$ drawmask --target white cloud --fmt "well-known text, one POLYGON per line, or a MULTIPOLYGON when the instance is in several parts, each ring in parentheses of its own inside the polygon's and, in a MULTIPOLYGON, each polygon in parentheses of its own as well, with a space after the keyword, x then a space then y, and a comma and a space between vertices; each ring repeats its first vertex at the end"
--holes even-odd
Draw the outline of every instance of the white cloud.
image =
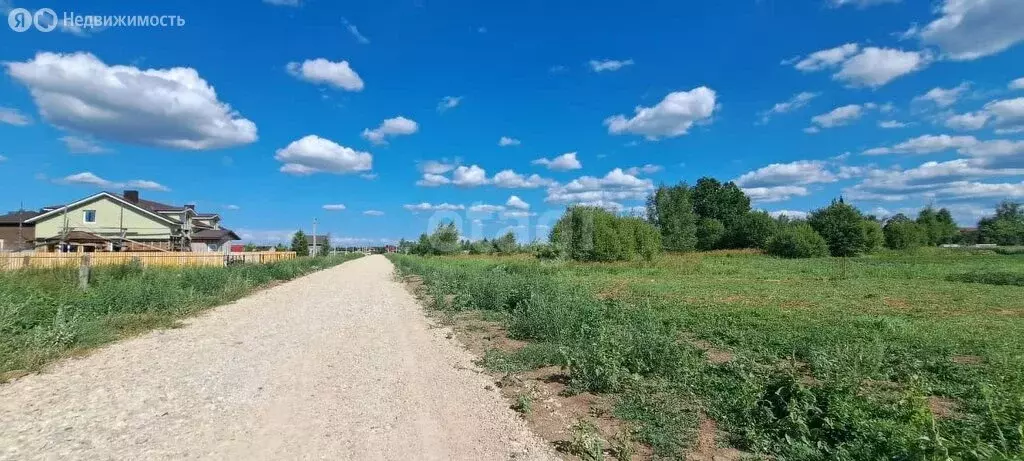
POLYGON ((840 7, 850 5, 860 8, 865 8, 873 6, 891 3, 898 3, 902 0, 829 0, 832 7, 840 7))
POLYGON ((646 164, 638 167, 631 167, 624 170, 625 174, 633 175, 635 176, 641 174, 653 174, 661 171, 665 168, 659 165, 650 164, 646 164))
POLYGON ((358 43, 363 44, 369 44, 370 40, 361 33, 355 25, 350 23, 346 18, 342 18, 342 22, 351 35, 355 38, 358 43))
POLYGON ((527 210, 531 207, 529 204, 518 197, 518 196, 513 195, 507 200, 506 205, 507 207, 520 210, 527 210))
POLYGON ((533 174, 527 177, 512 170, 503 170, 493 177, 492 182, 496 187, 505 188, 525 188, 529 189, 543 187, 551 186, 556 183, 549 179, 544 178, 536 174, 533 174))
POLYGON ((379 127, 372 130, 366 128, 362 133, 362 137, 375 144, 386 144, 387 142, 385 138, 389 136, 393 137, 397 136, 410 135, 419 131, 419 125, 415 121, 401 116, 396 117, 384 120, 379 127))
POLYGON ((797 196, 805 196, 809 195, 809 191, 805 187, 797 186, 774 186, 772 187, 755 187, 742 189, 745 194, 750 197, 751 201, 755 203, 770 203, 788 200, 797 196))
POLYGON ((897 154, 927 154, 952 150, 969 157, 970 165, 974 167, 989 169, 1010 168, 1024 168, 1024 140, 1019 141, 1009 140, 979 140, 971 136, 926 135, 908 140, 893 146, 870 149, 863 154, 870 155, 897 154))
POLYGON ((501 219, 520 218, 524 218, 537 215, 536 214, 528 211, 505 211, 501 213, 501 219))
POLYGON ((66 146, 70 153, 81 154, 97 154, 110 152, 110 150, 98 144, 94 139, 88 137, 84 137, 69 135, 59 138, 66 146))
POLYGON ((461 187, 477 187, 488 183, 486 172, 484 169, 476 165, 472 165, 468 167, 464 166, 460 166, 455 169, 452 174, 452 184, 461 187))
POLYGON ((546 167, 550 170, 559 171, 567 171, 581 169, 582 165, 577 158, 577 152, 569 152, 556 157, 554 159, 542 158, 534 160, 530 163, 536 165, 542 165, 546 167))
POLYGON ((812 72, 822 70, 836 66, 855 54, 859 51, 859 46, 855 43, 848 43, 837 47, 829 49, 817 51, 798 61, 794 67, 798 70, 805 72, 812 72))
POLYGON ((624 67, 633 65, 634 62, 631 58, 626 60, 590 60, 589 65, 594 72, 615 71, 622 69, 624 67))
POLYGON ((860 118, 863 114, 863 110, 862 106, 856 104, 852 104, 837 108, 827 113, 812 117, 811 122, 822 128, 831 128, 846 125, 860 118))
POLYGON ((808 217, 809 213, 805 211, 787 210, 777 210, 775 211, 768 211, 767 213, 771 216, 777 218, 782 216, 786 216, 791 219, 805 219, 808 217))
POLYGON ((932 60, 926 52, 906 51, 895 49, 869 47, 863 49, 860 53, 850 58, 843 63, 840 71, 833 75, 833 79, 845 82, 850 86, 857 87, 869 87, 876 88, 884 85, 899 77, 924 69, 932 60))
POLYGON ((370 153, 358 151, 338 144, 315 135, 308 135, 276 151, 275 159, 285 164, 279 170, 285 173, 299 175, 307 175, 319 172, 342 174, 367 171, 371 170, 373 158, 370 153))
POLYGON ((0 162, 3 162, 8 160, 8 158, 2 155, 0 155, 0 162))
POLYGON ((960 114, 953 114, 946 118, 944 125, 949 128, 964 131, 970 131, 982 129, 988 121, 990 117, 988 113, 979 111, 979 112, 960 114))
POLYGON ((879 127, 885 129, 893 129, 904 128, 908 126, 907 123, 894 120, 887 120, 881 121, 878 124, 879 127))
POLYGON ((1008 86, 1008 88, 1016 90, 1024 90, 1024 77, 1013 80, 1008 86))
POLYGON ((450 162, 443 158, 441 161, 430 160, 419 163, 418 167, 422 173, 439 175, 444 174, 452 170, 457 166, 457 162, 450 162))
POLYGON ((443 113, 450 109, 457 107, 461 103, 462 97, 449 96, 445 96, 437 105, 437 111, 443 113))
POLYGON ((326 204, 322 206, 322 209, 328 211, 341 211, 346 209, 346 206, 343 204, 326 204))
POLYGON ((955 104, 958 100, 970 87, 970 82, 964 82, 953 88, 946 89, 938 87, 932 89, 923 95, 918 96, 913 99, 913 102, 931 102, 940 107, 947 107, 955 104))
POLYGON ((805 107, 812 100, 820 95, 820 93, 806 92, 802 92, 795 95, 787 101, 777 103, 770 109, 762 114, 761 123, 768 123, 772 115, 788 113, 795 110, 805 107))
POLYGON ((26 126, 32 122, 31 118, 25 115, 18 110, 13 108, 0 107, 0 123, 4 123, 16 126, 26 126))
POLYGON ((375 217, 379 216, 383 216, 385 213, 381 211, 377 210, 367 210, 362 213, 362 214, 368 216, 375 216, 375 217))
POLYGON ((468 211, 472 213, 477 213, 490 214, 500 212, 505 210, 504 206, 485 204, 477 204, 469 207, 468 211))
POLYGON ((444 185, 450 184, 451 180, 443 175, 428 173, 424 173, 421 178, 421 179, 416 182, 416 186, 427 187, 438 187, 444 185))
POLYGON ((549 188, 546 201, 552 203, 592 203, 602 201, 640 200, 645 198, 654 187, 652 181, 648 179, 642 179, 626 173, 621 168, 616 168, 600 178, 588 176, 583 176, 563 185, 555 185, 549 188))
POLYGON ((193 68, 147 69, 121 65, 109 66, 90 53, 61 54, 42 52, 29 61, 3 63, 12 78, 28 87, 42 117, 59 127, 85 134, 126 143, 190 150, 203 150, 229 147, 252 143, 257 140, 257 125, 241 116, 227 104, 219 101, 215 90, 193 68))
POLYGON ((929 199, 943 198, 954 198, 958 199, 1012 197, 1024 194, 1024 184, 999 183, 995 184, 976 182, 981 179, 1002 176, 1017 176, 1024 175, 1024 168, 993 168, 973 159, 957 159, 949 161, 939 162, 930 161, 909 170, 891 169, 873 171, 864 181, 843 191, 848 197, 859 200, 901 201, 913 197, 929 199))
POLYGON ((1024 3, 1019 0, 944 0, 936 10, 939 17, 918 31, 911 30, 910 34, 918 36, 923 44, 939 47, 947 58, 955 60, 971 60, 999 53, 1024 40, 1024 3))
POLYGON ((864 152, 865 155, 904 154, 925 154, 966 147, 977 143, 977 139, 971 136, 929 135, 925 135, 899 143, 891 147, 872 148, 864 152))
POLYGON ((296 7, 300 6, 300 0, 263 0, 263 2, 272 5, 279 6, 283 6, 296 7))
POLYGON ((993 122, 998 126, 1009 126, 1024 125, 1024 97, 1019 98, 995 101, 985 104, 984 109, 994 117, 993 122))
POLYGON ((156 182, 148 180, 132 180, 124 182, 111 181, 100 177, 89 171, 79 173, 70 175, 56 181, 57 183, 71 185, 86 185, 104 189, 113 189, 130 188, 165 192, 170 191, 170 189, 156 182))
POLYGON ((225 210, 234 211, 240 210, 241 208, 240 206, 232 204, 227 204, 229 205, 224 205, 223 207, 225 210))
POLYGON ((463 205, 456 205, 445 203, 435 205, 427 202, 423 202, 418 204, 410 204, 402 205, 404 209, 415 212, 440 211, 453 211, 466 209, 463 205))
POLYGON ((356 72, 352 69, 347 61, 333 62, 323 58, 319 58, 312 60, 307 60, 301 63, 291 62, 285 66, 288 73, 305 81, 316 84, 325 84, 348 91, 360 91, 364 89, 364 82, 356 72))
POLYGON ((803 133, 804 132, 808 134, 816 134, 820 132, 820 128, 814 126, 810 126, 803 129, 803 133))
POLYGON ((736 185, 745 188, 761 188, 788 185, 803 185, 819 183, 830 183, 838 180, 837 176, 827 169, 827 163, 823 161, 811 160, 801 160, 789 163, 775 163, 744 174, 734 180, 736 185))
POLYGON ((518 146, 521 144, 521 141, 517 139, 504 136, 499 139, 498 145, 501 147, 518 146))
POLYGON ((653 107, 635 107, 635 116, 627 119, 625 115, 615 115, 607 118, 604 122, 610 134, 619 134, 630 133, 644 136, 649 139, 655 140, 661 137, 673 137, 685 135, 693 124, 709 121, 714 112, 716 105, 716 94, 714 90, 703 86, 688 91, 670 92, 663 100, 653 107))

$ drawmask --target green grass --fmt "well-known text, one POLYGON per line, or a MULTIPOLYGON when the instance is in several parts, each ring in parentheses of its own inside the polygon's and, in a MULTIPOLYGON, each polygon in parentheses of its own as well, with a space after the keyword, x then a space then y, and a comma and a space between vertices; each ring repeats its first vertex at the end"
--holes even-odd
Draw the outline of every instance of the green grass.
POLYGON ((48 362, 73 352, 93 347, 150 329, 174 326, 177 320, 207 308, 239 298, 273 281, 287 280, 352 259, 352 255, 322 258, 300 258, 263 265, 235 265, 223 268, 142 268, 134 265, 99 267, 94 269, 90 287, 84 291, 77 288, 78 269, 0 271, 0 381, 14 372, 35 371, 48 362))
POLYGON ((702 410, 731 434, 731 445, 754 454, 784 459, 1007 459, 1024 457, 1024 296, 1019 286, 964 282, 963 273, 988 280, 991 274, 1024 274, 1024 260, 1012 255, 923 248, 911 253, 888 252, 857 258, 779 259, 742 251, 663 256, 653 263, 588 264, 503 258, 443 258, 393 257, 401 270, 422 275, 429 295, 452 302, 434 304, 443 309, 500 312, 511 336, 537 343, 539 348, 491 360, 510 370, 552 362, 551 350, 559 350, 558 364, 569 369, 571 388, 617 395, 616 414, 635 423, 635 435, 665 457, 682 457, 692 440, 702 410), (935 417, 927 404, 937 396, 954 402, 955 412, 947 417, 935 417), (731 353, 732 360, 714 365, 698 343, 731 353))

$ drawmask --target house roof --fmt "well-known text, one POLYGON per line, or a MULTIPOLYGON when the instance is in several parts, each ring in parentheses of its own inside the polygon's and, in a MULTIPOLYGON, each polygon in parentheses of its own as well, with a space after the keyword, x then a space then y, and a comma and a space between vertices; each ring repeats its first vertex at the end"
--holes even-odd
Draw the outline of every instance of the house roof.
POLYGON ((89 196, 77 201, 40 214, 29 219, 27 222, 34 222, 49 215, 60 213, 64 207, 70 208, 104 196, 139 210, 146 214, 165 222, 176 224, 172 220, 160 215, 153 210, 130 202, 119 195, 108 192, 99 192, 99 193, 89 196))
POLYGON ((205 229, 195 233, 191 236, 193 241, 202 240, 206 240, 219 241, 227 237, 231 240, 241 240, 232 230, 222 228, 220 229, 205 229))
POLYGON ((307 236, 306 234, 307 242, 312 243, 315 237, 317 244, 324 242, 329 240, 329 235, 323 234, 325 235, 316 235, 308 234, 307 236))
POLYGON ((40 212, 28 210, 19 210, 17 211, 13 211, 6 214, 0 215, 0 224, 18 224, 41 214, 40 212))
POLYGON ((107 239, 92 233, 81 231, 69 231, 65 237, 57 236, 45 240, 48 241, 59 241, 63 240, 69 242, 107 242, 107 239))

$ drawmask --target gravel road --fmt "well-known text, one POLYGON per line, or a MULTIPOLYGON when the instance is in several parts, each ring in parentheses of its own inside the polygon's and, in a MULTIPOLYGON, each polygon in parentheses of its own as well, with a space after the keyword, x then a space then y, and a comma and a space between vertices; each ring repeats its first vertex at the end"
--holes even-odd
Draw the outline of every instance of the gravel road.
POLYGON ((446 329, 432 328, 414 297, 393 279, 393 265, 382 256, 369 256, 269 289, 188 320, 183 328, 157 331, 108 346, 86 357, 62 361, 44 372, 0 386, 0 459, 224 459, 493 460, 555 459, 545 443, 533 436, 498 393, 487 375, 473 371, 472 356, 445 335, 446 329))

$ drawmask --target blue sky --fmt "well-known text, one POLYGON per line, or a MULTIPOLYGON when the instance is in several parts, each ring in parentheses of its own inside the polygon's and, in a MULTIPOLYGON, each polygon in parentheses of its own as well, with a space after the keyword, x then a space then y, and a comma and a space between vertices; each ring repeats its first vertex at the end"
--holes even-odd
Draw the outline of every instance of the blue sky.
POLYGON ((278 240, 315 219, 343 244, 414 238, 441 219, 455 219, 471 237, 490 237, 511 228, 527 241, 541 235, 568 203, 592 203, 632 213, 652 187, 707 176, 736 181, 754 198, 756 209, 797 212, 816 209, 840 194, 866 211, 884 215, 932 204, 949 207, 961 224, 971 225, 1003 198, 1024 199, 1024 79, 1024 4, 1018 0, 855 0, 688 2, 552 2, 388 1, 345 4, 323 0, 204 2, 49 2, 0 0, 2 10, 50 8, 63 15, 172 15, 184 18, 184 26, 84 28, 62 23, 52 32, 0 30, 0 184, 0 209, 34 208, 69 201, 99 190, 141 189, 143 197, 171 203, 195 202, 200 210, 218 213, 247 240, 278 240))

